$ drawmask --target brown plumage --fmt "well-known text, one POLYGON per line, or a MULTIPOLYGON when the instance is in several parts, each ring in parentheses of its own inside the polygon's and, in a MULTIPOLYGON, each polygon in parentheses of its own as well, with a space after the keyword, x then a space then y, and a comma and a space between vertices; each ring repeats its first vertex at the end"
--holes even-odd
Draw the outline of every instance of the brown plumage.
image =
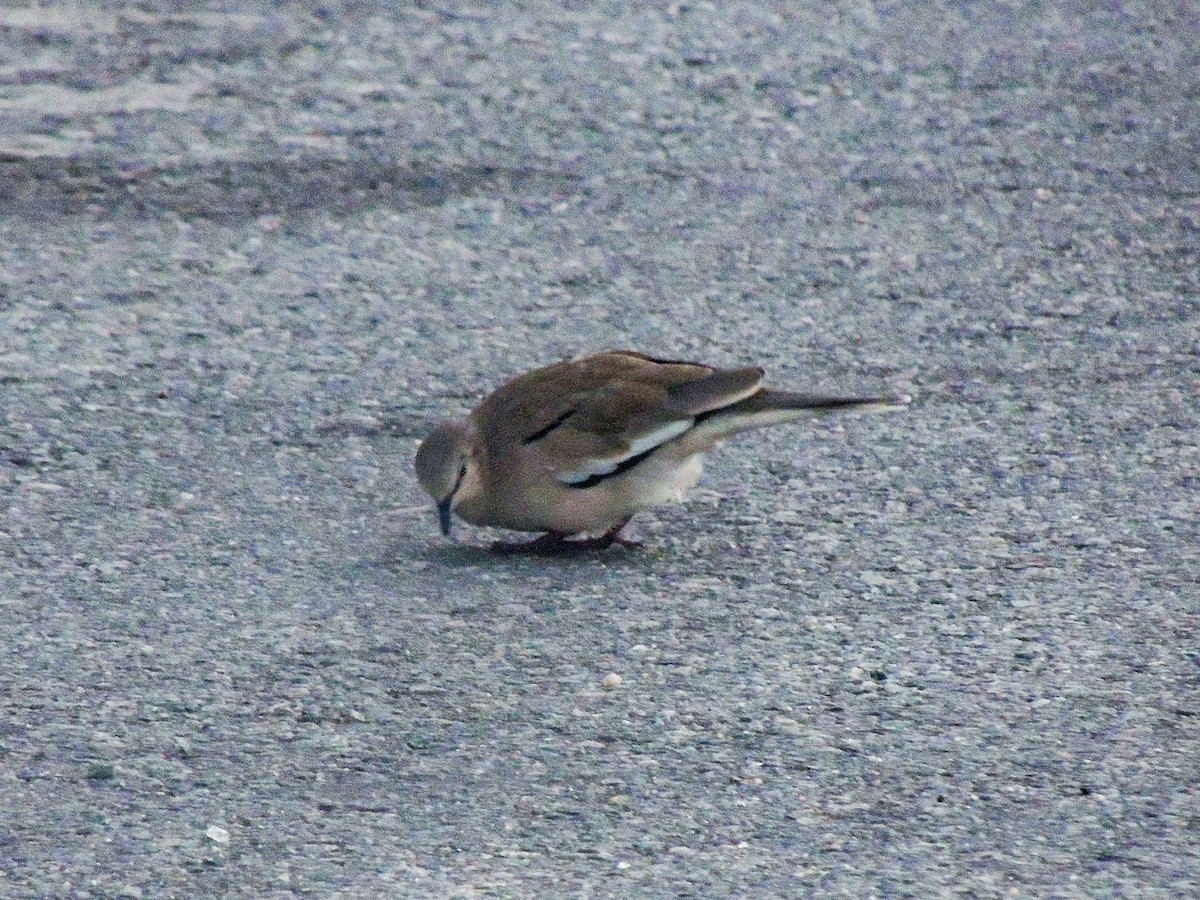
POLYGON ((416 460, 417 478, 438 505, 443 533, 449 534, 452 512, 474 524, 546 533, 531 544, 496 544, 498 549, 560 550, 628 543, 618 534, 634 513, 680 497, 700 477, 702 452, 739 431, 841 409, 904 406, 906 397, 816 395, 766 389, 761 368, 721 369, 698 363, 657 359, 631 351, 612 351, 544 367, 516 377, 492 393, 466 418, 443 423, 420 446, 416 460), (591 540, 565 541, 574 535, 599 535, 591 540))

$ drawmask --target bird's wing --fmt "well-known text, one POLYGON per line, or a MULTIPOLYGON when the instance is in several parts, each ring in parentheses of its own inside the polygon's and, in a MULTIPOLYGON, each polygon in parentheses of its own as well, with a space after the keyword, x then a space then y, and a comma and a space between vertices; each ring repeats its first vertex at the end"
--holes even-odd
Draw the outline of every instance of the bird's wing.
POLYGON ((695 363, 661 360, 628 351, 616 351, 561 363, 523 375, 498 390, 477 412, 481 430, 515 450, 519 444, 560 483, 577 487, 590 487, 627 470, 662 446, 692 429, 698 418, 743 400, 758 391, 763 372, 756 368, 724 370, 695 363))

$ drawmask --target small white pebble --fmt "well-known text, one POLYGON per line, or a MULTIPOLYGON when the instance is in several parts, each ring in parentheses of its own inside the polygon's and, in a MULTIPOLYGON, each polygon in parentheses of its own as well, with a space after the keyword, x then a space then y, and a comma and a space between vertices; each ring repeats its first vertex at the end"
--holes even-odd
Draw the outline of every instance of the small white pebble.
POLYGON ((602 682, 602 686, 607 689, 612 689, 620 686, 623 682, 623 678, 618 674, 614 673, 610 673, 603 678, 602 682))
POLYGON ((207 838, 217 844, 228 844, 230 841, 230 833, 224 828, 217 825, 211 825, 204 831, 207 838))

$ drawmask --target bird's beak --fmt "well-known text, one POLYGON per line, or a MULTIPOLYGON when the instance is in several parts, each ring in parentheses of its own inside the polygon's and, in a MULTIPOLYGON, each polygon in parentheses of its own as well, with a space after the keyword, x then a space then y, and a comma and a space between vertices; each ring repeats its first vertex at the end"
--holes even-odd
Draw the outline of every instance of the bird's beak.
POLYGON ((452 505, 453 494, 437 504, 440 527, 443 535, 449 537, 451 533, 452 519, 452 505))

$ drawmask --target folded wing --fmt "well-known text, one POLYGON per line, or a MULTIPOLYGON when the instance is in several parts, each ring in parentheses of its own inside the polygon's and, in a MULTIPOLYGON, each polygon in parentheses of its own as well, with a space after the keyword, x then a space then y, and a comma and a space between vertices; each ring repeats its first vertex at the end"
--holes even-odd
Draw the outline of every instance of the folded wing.
POLYGON ((691 363, 657 360, 629 352, 613 352, 576 361, 566 379, 577 382, 582 389, 562 398, 552 415, 538 416, 539 427, 521 438, 562 484, 587 489, 628 470, 667 444, 693 430, 699 418, 748 398, 759 389, 763 372, 756 368, 722 370, 691 363))

